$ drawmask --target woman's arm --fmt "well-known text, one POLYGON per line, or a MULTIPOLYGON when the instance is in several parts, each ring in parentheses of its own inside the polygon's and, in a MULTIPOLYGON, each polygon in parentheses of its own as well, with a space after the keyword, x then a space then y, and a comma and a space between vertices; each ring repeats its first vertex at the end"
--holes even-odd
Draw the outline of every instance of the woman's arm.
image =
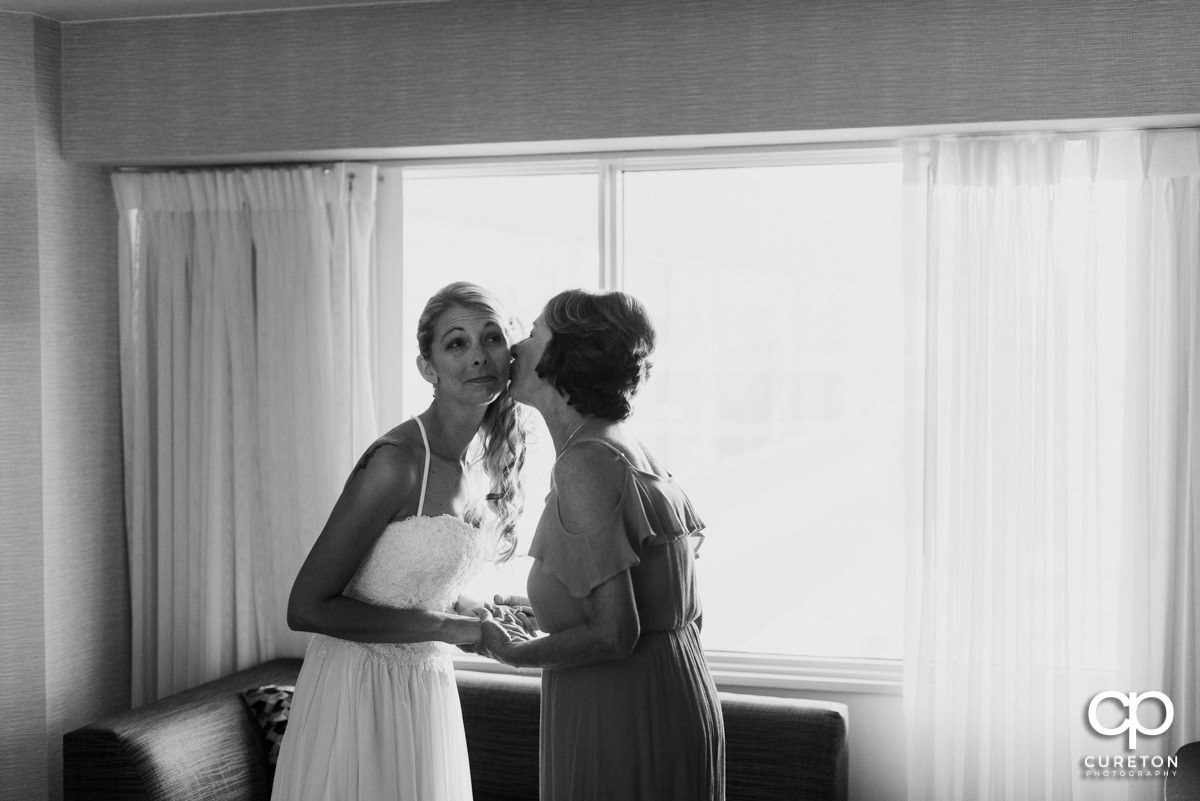
POLYGON ((480 622, 476 617, 410 609, 394 609, 366 603, 344 596, 343 592, 387 524, 402 513, 414 512, 420 477, 416 449, 399 444, 378 445, 353 474, 334 507, 327 522, 296 577, 289 599, 287 618, 291 629, 324 634, 354 641, 399 643, 433 641, 470 645, 479 641, 480 622))
MULTIPOLYGON (((629 570, 624 570, 593 589, 582 603, 585 620, 578 625, 538 638, 527 639, 513 636, 494 621, 485 621, 483 627, 483 646, 502 662, 517 666, 562 667, 623 659, 631 654, 640 636, 640 624, 629 570)), ((582 443, 564 453, 554 469, 559 501, 558 512, 567 531, 591 531, 608 519, 620 499, 625 481, 625 469, 604 446, 582 443)))
POLYGON ((568 667, 624 659, 631 654, 640 636, 640 626, 629 571, 625 570, 594 589, 583 603, 586 621, 573 627, 537 638, 525 638, 502 626, 496 620, 484 618, 481 647, 499 661, 514 666, 535 667, 568 667))

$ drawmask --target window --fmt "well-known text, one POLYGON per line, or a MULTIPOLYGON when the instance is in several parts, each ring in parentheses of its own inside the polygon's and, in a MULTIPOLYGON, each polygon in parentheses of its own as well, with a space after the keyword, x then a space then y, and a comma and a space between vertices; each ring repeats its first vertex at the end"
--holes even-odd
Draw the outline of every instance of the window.
MULTIPOLYGON (((646 443, 681 481, 708 526, 698 565, 705 611, 704 640, 709 650, 816 657, 901 658, 903 636, 905 485, 905 298, 901 238, 901 168, 896 150, 872 149, 610 158, 395 168, 402 183, 403 315, 412 321, 430 293, 451 280, 474 280, 496 291, 528 325, 552 294, 575 285, 625 289, 646 303, 660 335, 651 378, 635 402, 634 424, 646 443)), ((540 513, 553 454, 544 428, 533 435, 522 553, 540 513)), ((403 409, 409 414, 428 403, 428 387, 411 379, 405 384, 403 409)), ((528 563, 519 559, 500 578, 520 591, 528 563)), ((416 358, 411 332, 404 331, 402 365, 416 358)))

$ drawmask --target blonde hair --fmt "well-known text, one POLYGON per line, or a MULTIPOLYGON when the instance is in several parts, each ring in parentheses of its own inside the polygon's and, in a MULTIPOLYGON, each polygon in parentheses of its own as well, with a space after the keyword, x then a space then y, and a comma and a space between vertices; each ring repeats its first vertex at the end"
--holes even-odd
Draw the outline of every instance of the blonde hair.
MULTIPOLYGON (((523 409, 511 398, 507 386, 487 408, 480 429, 483 465, 492 485, 486 499, 497 517, 499 541, 497 560, 503 562, 512 557, 516 548, 515 525, 523 509, 524 495, 522 475, 526 452, 526 428, 523 409)), ((498 320, 510 340, 517 328, 517 323, 494 295, 484 288, 470 282, 455 282, 444 287, 430 298, 418 320, 417 337, 419 352, 426 360, 431 357, 433 332, 437 321, 448 309, 456 307, 490 314, 498 320)))

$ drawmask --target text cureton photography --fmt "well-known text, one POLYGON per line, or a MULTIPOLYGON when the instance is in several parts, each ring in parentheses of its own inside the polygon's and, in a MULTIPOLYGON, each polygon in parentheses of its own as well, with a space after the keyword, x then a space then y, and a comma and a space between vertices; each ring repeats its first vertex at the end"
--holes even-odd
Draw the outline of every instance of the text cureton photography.
POLYGON ((1169 697, 1160 691, 1122 693, 1118 691, 1108 690, 1096 694, 1089 703, 1087 721, 1092 730, 1103 736, 1115 738, 1125 734, 1128 750, 1127 754, 1090 754, 1081 759, 1085 778, 1156 778, 1176 775, 1179 757, 1172 755, 1132 753, 1138 748, 1138 736, 1155 737, 1168 731, 1174 719, 1174 707, 1169 697), (1161 719, 1154 711, 1146 714, 1154 716, 1152 725, 1145 724, 1140 713, 1142 703, 1150 701, 1152 707, 1161 707, 1161 719))

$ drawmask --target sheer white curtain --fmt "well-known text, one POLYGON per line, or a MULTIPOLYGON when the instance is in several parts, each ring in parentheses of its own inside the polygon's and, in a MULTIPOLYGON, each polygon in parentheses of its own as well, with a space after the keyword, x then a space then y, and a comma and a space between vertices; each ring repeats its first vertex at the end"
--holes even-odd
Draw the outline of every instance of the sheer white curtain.
MULTIPOLYGON (((947 139, 908 148, 909 174, 924 245, 915 249, 925 285, 924 504, 910 529, 906 697, 910 799, 1011 799, 1015 801, 1162 797, 1162 778, 1085 775, 1088 757, 1167 755, 1183 742, 1200 738, 1196 701, 1197 467, 1200 463, 1197 318, 1198 232, 1196 133, 947 139), (1167 693, 1176 717, 1166 736, 1140 739, 1133 753, 1123 738, 1100 736, 1088 725, 1088 702, 1101 690, 1167 693)), ((1123 709, 1103 708, 1102 724, 1118 726, 1123 709)), ((1145 726, 1155 726, 1153 703, 1140 710, 1145 726)))
POLYGON ((371 366, 371 245, 376 177, 374 167, 340 165, 323 167, 114 174, 113 183, 120 213, 121 356, 127 519, 133 614, 133 700, 138 704, 279 654, 301 654, 305 638, 286 629, 286 599, 295 572, 323 523, 358 452, 376 433, 371 366))
POLYGON ((1143 135, 1138 142, 1136 166, 1141 170, 1135 185, 1135 229, 1128 283, 1126 445, 1123 523, 1126 533, 1122 563, 1136 568, 1148 561, 1150 568, 1123 570, 1125 605, 1122 610, 1127 631, 1124 666, 1134 686, 1163 688, 1174 703, 1175 721, 1168 734, 1172 749, 1200 738, 1200 635, 1197 616, 1200 599, 1200 385, 1200 131, 1182 130, 1143 135))

